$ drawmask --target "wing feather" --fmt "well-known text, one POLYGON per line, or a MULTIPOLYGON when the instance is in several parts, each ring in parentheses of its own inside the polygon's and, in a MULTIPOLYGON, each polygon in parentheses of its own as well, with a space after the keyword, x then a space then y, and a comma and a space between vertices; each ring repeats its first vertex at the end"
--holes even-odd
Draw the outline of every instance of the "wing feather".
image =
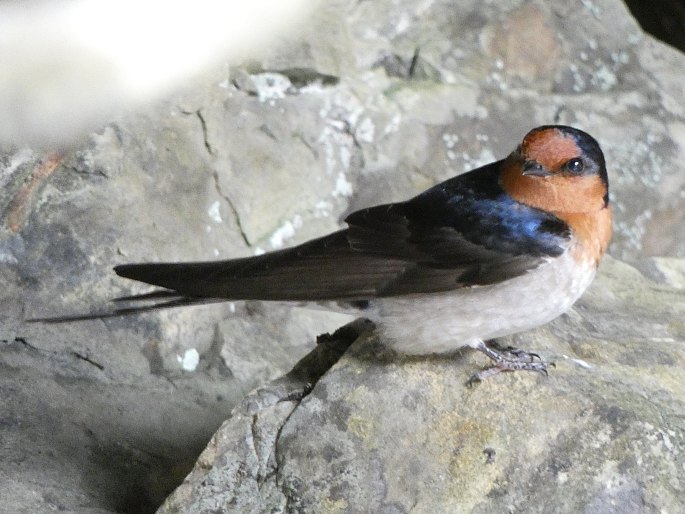
POLYGON ((543 260, 560 254, 569 242, 570 231, 562 221, 547 213, 519 204, 507 196, 498 184, 499 162, 444 182, 406 202, 378 206, 354 212, 346 218, 349 228, 295 247, 257 256, 218 262, 133 264, 118 266, 114 270, 121 276, 163 287, 187 297, 297 301, 343 300, 356 301, 377 297, 445 291, 469 286, 489 284, 515 277, 539 265, 543 260))

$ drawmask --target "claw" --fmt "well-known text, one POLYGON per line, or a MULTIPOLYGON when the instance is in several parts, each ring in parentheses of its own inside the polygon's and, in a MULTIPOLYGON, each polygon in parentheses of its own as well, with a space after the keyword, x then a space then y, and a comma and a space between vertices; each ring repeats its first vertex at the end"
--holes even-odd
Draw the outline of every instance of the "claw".
POLYGON ((529 352, 525 350, 513 347, 514 346, 508 346, 505 350, 505 352, 519 358, 522 356, 526 356, 529 357, 531 362, 536 358, 541 361, 543 361, 539 354, 533 352, 529 352))
POLYGON ((495 343, 487 344, 481 341, 475 348, 483 353, 493 362, 493 366, 485 369, 471 376, 466 383, 467 387, 471 387, 477 382, 504 371, 516 371, 520 370, 538 372, 548 376, 547 368, 551 366, 556 367, 554 362, 544 362, 540 356, 536 353, 526 351, 511 347, 501 348, 495 343))

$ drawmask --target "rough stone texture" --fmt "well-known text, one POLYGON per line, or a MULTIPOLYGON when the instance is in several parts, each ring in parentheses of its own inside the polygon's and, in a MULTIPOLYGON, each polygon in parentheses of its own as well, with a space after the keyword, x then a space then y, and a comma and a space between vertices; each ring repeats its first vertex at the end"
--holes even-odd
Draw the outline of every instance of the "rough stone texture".
MULTIPOLYGON (((312 346, 316 334, 334 329, 348 320, 337 315, 253 303, 186 309, 136 317, 51 326, 25 324, 27 317, 88 310, 117 295, 145 290, 112 275, 111 266, 122 262, 228 258, 296 243, 337 228, 346 212, 375 203, 404 199, 443 179, 508 154, 531 126, 559 121, 586 129, 600 140, 607 156, 617 223, 612 255, 635 262, 647 256, 685 257, 685 178, 680 167, 685 158, 685 57, 644 35, 619 0, 587 2, 375 1, 329 1, 301 30, 260 60, 211 72, 176 95, 146 108, 123 114, 75 148, 44 156, 29 148, 4 148, 0 156, 0 367, 0 504, 16 506, 16 513, 50 510, 150 512, 178 483, 210 436, 247 391, 289 370, 312 346)), ((648 276, 673 275, 667 259, 639 264, 648 276)), ((607 313, 597 330, 608 330, 615 317, 607 313)), ((505 377, 523 388, 532 378, 505 377)), ((425 364, 400 361, 381 369, 425 364)), ((426 366, 453 366, 450 361, 432 360, 426 366)), ((403 423, 402 417, 388 421, 388 430, 403 423)), ((465 393, 459 389, 452 400, 457 406, 465 393)))
POLYGON ((371 332, 361 336, 302 400, 294 400, 282 383, 294 383, 288 376, 250 394, 214 436, 192 472, 158 512, 163 513, 257 512, 418 513, 455 512, 606 512, 635 513, 682 512, 685 491, 685 384, 682 379, 685 358, 685 291, 682 287, 684 260, 657 263, 665 272, 661 284, 647 279, 635 269, 609 257, 595 283, 573 310, 548 326, 501 342, 539 349, 542 355, 558 364, 549 377, 528 373, 502 374, 470 389, 463 384, 484 358, 471 353, 426 359, 401 357, 384 348, 371 332), (258 402, 271 391, 270 402, 258 402), (676 276, 680 289, 670 285, 676 276))

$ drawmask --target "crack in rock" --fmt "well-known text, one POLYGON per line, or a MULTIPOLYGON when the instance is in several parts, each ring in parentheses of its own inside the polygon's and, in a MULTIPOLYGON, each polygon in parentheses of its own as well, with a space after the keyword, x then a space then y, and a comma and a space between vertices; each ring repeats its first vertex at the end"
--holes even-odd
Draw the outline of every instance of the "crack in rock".
POLYGON ((208 135, 208 131, 206 121, 199 108, 195 113, 198 118, 200 122, 201 127, 203 136, 204 145, 210 155, 212 156, 216 155, 213 148, 209 141, 208 135))
POLYGON ((242 239, 247 247, 251 247, 252 245, 245 231, 238 211, 230 197, 225 193, 223 191, 220 182, 218 173, 215 169, 213 176, 216 191, 221 198, 225 201, 232 213, 242 239))

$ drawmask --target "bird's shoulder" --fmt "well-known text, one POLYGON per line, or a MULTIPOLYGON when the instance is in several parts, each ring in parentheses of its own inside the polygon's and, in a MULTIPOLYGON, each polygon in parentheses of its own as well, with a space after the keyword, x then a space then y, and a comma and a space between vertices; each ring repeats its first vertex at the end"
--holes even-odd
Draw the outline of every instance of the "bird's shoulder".
MULTIPOLYGON (((539 257, 560 255, 567 247, 571 234, 568 224, 553 214, 518 202, 506 193, 499 180, 503 160, 449 179, 436 185, 407 201, 368 208, 350 214, 345 220, 350 227, 349 234, 353 245, 368 247, 374 237, 389 250, 401 243, 413 243, 425 251, 466 253, 479 251, 481 255, 486 251, 492 254, 539 257)), ((473 254, 474 260, 480 256, 473 254)))

